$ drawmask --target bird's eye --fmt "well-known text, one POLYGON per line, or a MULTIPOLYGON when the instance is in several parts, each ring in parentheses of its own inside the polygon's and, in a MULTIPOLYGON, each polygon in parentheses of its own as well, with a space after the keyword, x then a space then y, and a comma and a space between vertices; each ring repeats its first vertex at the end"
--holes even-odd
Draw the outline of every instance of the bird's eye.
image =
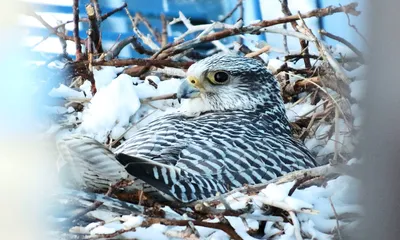
POLYGON ((209 77, 210 81, 215 84, 222 84, 226 83, 229 79, 229 77, 228 73, 220 71, 221 72, 215 72, 214 74, 210 74, 209 77))

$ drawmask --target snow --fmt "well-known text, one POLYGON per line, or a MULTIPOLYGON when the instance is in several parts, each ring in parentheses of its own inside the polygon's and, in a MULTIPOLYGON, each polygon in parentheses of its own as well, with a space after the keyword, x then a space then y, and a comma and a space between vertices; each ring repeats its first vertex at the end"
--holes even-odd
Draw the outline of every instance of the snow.
POLYGON ((95 96, 92 98, 88 108, 83 111, 82 118, 83 121, 79 128, 82 133, 92 137, 101 142, 105 142, 109 132, 113 132, 115 135, 122 132, 121 128, 127 126, 129 122, 129 118, 139 109, 140 103, 133 86, 131 79, 124 77, 117 77, 106 87, 99 89, 95 96))
POLYGON ((140 216, 134 217, 136 216, 130 216, 124 223, 123 225, 125 230, 126 230, 130 229, 135 228, 141 225, 144 219, 144 218, 140 216))
POLYGON ((357 101, 361 101, 365 96, 365 87, 366 81, 364 80, 358 80, 353 82, 349 84, 351 91, 351 97, 355 98, 357 101))
POLYGON ((123 70, 122 66, 121 68, 118 68, 110 66, 104 66, 99 70, 98 71, 95 67, 93 70, 93 73, 96 84, 97 91, 105 87, 109 84, 110 84, 112 80, 116 78, 118 73, 119 73, 123 70))
POLYGON ((320 102, 315 105, 310 104, 311 101, 308 97, 306 101, 300 104, 296 104, 290 103, 285 104, 286 108, 286 114, 290 122, 293 122, 303 117, 308 117, 312 116, 312 114, 321 112, 324 110, 321 102, 320 102))
POLYGON ((58 88, 54 88, 47 94, 51 97, 70 98, 85 98, 85 96, 83 92, 80 92, 72 89, 68 87, 63 84, 61 84, 58 88))

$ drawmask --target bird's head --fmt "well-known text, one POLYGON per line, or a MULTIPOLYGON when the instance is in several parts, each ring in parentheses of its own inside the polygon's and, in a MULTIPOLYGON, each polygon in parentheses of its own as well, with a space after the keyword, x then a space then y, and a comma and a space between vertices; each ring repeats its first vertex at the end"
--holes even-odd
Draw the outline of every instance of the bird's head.
POLYGON ((278 84, 274 77, 268 72, 266 68, 261 62, 257 60, 236 55, 217 54, 199 61, 191 66, 187 72, 187 78, 180 87, 177 94, 178 99, 189 99, 184 101, 181 107, 181 111, 190 115, 194 115, 209 111, 218 111, 235 110, 254 109, 260 106, 282 106, 282 101, 278 84))

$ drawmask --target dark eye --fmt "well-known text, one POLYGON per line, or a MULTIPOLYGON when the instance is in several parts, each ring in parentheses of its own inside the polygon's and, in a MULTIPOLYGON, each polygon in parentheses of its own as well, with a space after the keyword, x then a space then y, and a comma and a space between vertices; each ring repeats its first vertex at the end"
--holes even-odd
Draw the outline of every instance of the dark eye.
POLYGON ((216 72, 214 76, 214 79, 216 83, 224 83, 229 79, 229 75, 225 72, 216 72))

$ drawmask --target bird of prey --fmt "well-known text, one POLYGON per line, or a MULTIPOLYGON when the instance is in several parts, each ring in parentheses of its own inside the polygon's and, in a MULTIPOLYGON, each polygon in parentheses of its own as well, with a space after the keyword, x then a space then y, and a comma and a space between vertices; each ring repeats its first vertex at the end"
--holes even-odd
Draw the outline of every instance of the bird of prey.
POLYGON ((177 93, 178 99, 185 99, 179 111, 160 117, 138 131, 112 152, 92 138, 74 135, 66 137, 58 141, 58 147, 62 157, 69 163, 75 184, 93 190, 107 189, 109 185, 122 179, 134 180, 133 189, 141 188, 144 192, 158 200, 169 201, 178 201, 186 203, 214 196, 218 193, 223 193, 246 184, 262 183, 292 171, 316 166, 313 157, 302 143, 293 137, 291 131, 277 81, 258 60, 235 55, 217 54, 194 63, 187 71, 187 79, 181 85, 177 93))

